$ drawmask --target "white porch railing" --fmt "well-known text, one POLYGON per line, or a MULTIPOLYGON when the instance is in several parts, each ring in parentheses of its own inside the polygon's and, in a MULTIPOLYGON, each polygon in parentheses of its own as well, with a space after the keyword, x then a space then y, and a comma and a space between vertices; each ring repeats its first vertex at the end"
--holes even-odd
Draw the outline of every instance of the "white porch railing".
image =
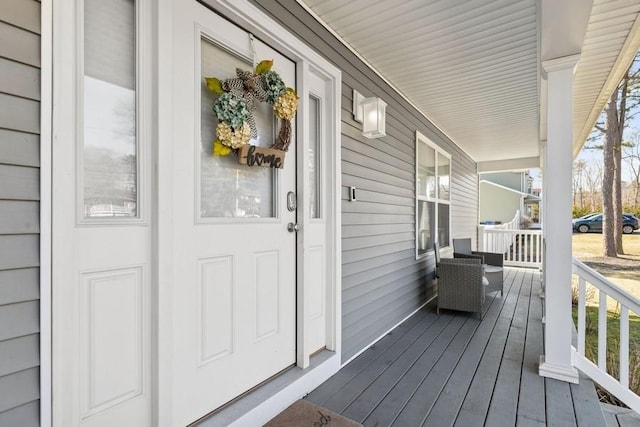
POLYGON ((516 230, 520 228, 520 211, 517 210, 514 217, 510 222, 499 224, 495 224, 479 225, 478 250, 483 251, 499 253, 505 253, 511 244, 511 236, 507 233, 500 235, 497 233, 489 233, 488 230, 516 230))
POLYGON ((635 411, 640 413, 640 397, 629 389, 629 311, 640 314, 640 300, 614 284, 601 275, 578 260, 573 258, 573 272, 578 280, 578 317, 577 321, 578 339, 577 344, 579 348, 572 347, 573 364, 600 385, 635 411), (597 364, 588 359, 585 355, 587 324, 586 302, 587 296, 587 283, 597 289, 598 297, 598 314, 597 337, 598 341, 597 364), (607 297, 612 298, 619 306, 620 310, 619 323, 619 337, 608 337, 607 328, 607 297), (617 379, 607 372, 607 342, 609 338, 619 340, 619 373, 617 379))
POLYGON ((497 225, 480 225, 479 230, 478 247, 480 251, 499 253, 504 254, 504 266, 527 267, 542 267, 544 244, 543 246, 542 230, 536 230, 520 229, 520 214, 517 210, 514 218, 508 223, 497 225))

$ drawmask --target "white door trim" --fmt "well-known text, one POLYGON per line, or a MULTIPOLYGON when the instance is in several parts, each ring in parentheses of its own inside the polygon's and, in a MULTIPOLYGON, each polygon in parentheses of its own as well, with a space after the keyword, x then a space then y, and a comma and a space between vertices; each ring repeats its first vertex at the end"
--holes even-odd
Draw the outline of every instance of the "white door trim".
POLYGON ((52 194, 52 98, 53 12, 52 0, 41 0, 41 73, 40 82, 41 86, 40 115, 40 285, 40 426, 47 427, 52 425, 52 328, 51 314, 52 310, 51 278, 52 194))

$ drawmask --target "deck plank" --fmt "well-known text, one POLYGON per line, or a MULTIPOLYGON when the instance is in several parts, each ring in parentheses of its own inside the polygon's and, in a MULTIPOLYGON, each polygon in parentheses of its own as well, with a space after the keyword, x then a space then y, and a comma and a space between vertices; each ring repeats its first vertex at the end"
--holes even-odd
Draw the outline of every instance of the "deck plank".
POLYGON ((471 339, 480 322, 477 319, 469 318, 468 319, 442 355, 429 373, 424 379, 414 394, 391 425, 401 427, 416 425, 421 425, 437 399, 471 339))
POLYGON ((639 419, 637 414, 633 413, 622 413, 617 415, 617 419, 620 426, 625 427, 639 427, 640 425, 640 419, 639 419))
POLYGON ((605 420, 605 423, 606 427, 618 427, 620 426, 618 422, 617 418, 615 414, 609 412, 603 411, 603 415, 605 420))
POLYGON ((434 322, 438 317, 433 313, 426 310, 421 310, 392 331, 377 342, 366 351, 345 366, 321 385, 306 396, 305 398, 311 402, 320 405, 340 391, 345 385, 361 371, 380 357, 382 357, 389 348, 393 347, 398 340, 415 328, 424 328, 427 323, 420 322, 434 322))
MULTIPOLYGON (((424 330, 418 327, 414 327, 404 335, 390 348, 380 357, 375 360, 359 372, 359 374, 342 387, 339 392, 330 397, 323 405, 326 408, 339 413, 345 410, 366 387, 367 387, 399 357, 418 339, 424 330)), ((443 327, 453 320, 455 316, 447 314, 437 317, 433 325, 437 327, 443 327)))
POLYGON ((606 425, 600 403, 592 380, 581 373, 579 381, 579 384, 570 384, 570 386, 577 425, 580 427, 598 427, 606 425))
MULTIPOLYGON (((476 327, 476 331, 470 338, 465 334, 461 333, 447 350, 433 370, 423 381, 393 422, 394 426, 420 425, 421 421, 427 423, 431 420, 431 411, 435 406, 436 402, 445 394, 445 388, 451 379, 453 370, 462 364, 462 356, 468 351, 471 341, 476 334, 478 327, 476 327)), ((491 329, 501 315, 503 307, 511 289, 507 286, 506 298, 497 297, 497 293, 490 296, 491 302, 480 326, 485 324, 484 328, 491 329)), ((376 424, 368 422, 364 425, 389 425, 386 423, 376 424)), ((445 425, 434 418, 436 425, 445 425)), ((453 424, 451 419, 449 425, 453 424)))
POLYGON ((408 371, 412 371, 411 376, 420 372, 429 372, 463 325, 469 319, 461 316, 455 316, 453 320, 441 329, 431 328, 425 333, 413 347, 396 360, 392 366, 379 376, 372 383, 362 394, 355 399, 343 413, 347 417, 357 421, 362 422, 384 398, 394 386, 406 376, 408 371), (412 369, 415 365, 416 369, 412 369))
POLYGON ((538 375, 539 356, 543 354, 543 326, 541 322, 542 318, 542 301, 539 295, 539 279, 532 276, 532 285, 530 297, 529 314, 526 335, 520 389, 520 395, 518 403, 518 425, 520 425, 520 419, 537 420, 543 424, 546 422, 545 407, 545 391, 544 378, 538 375))
POLYGON ((480 361, 489 341, 505 301, 508 296, 516 276, 515 271, 511 270, 505 275, 504 284, 504 297, 499 297, 497 293, 493 294, 495 298, 482 323, 477 330, 465 352, 444 389, 434 405, 424 425, 435 427, 449 425, 453 425, 463 402, 480 361))
POLYGON ((558 426, 569 427, 577 425, 573 406, 571 392, 569 384, 555 379, 545 378, 546 400, 546 414, 548 426, 558 426))
POLYGON ((531 282, 525 275, 521 288, 509 331, 503 356, 487 417, 486 424, 490 426, 495 425, 515 425, 520 386, 521 374, 526 332, 529 310, 531 290, 531 282))
POLYGON ((531 419, 522 415, 518 414, 517 417, 516 423, 516 427, 546 427, 545 423, 538 420, 531 419))
POLYGON ((607 424, 615 421, 600 413, 591 381, 582 379, 580 386, 538 376, 538 360, 543 351, 542 299, 538 296, 539 272, 532 269, 506 268, 504 298, 497 293, 488 294, 483 321, 466 313, 446 311, 437 317, 433 304, 424 308, 347 365, 339 372, 306 397, 312 401, 369 426, 491 426, 541 427, 547 425, 587 427, 607 424))
POLYGON ((515 310, 521 287, 526 277, 524 273, 519 271, 517 276, 506 300, 499 319, 491 335, 489 343, 474 377, 454 425, 464 427, 472 425, 483 425, 488 411, 500 366, 513 314, 515 310))

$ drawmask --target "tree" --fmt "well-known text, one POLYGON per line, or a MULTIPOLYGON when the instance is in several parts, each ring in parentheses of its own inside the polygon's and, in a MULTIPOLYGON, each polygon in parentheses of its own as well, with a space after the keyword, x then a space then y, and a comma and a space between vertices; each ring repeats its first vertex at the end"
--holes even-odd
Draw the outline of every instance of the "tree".
POLYGON ((590 210, 593 212, 601 210, 602 202, 599 197, 602 188, 603 166, 601 162, 597 163, 591 164, 586 167, 584 176, 587 189, 589 193, 589 202, 590 210))
POLYGON ((580 210, 584 210, 584 176, 587 165, 584 160, 575 160, 573 167, 573 204, 574 206, 578 205, 577 197, 579 197, 579 204, 580 210))
POLYGON ((628 203, 637 208, 640 201, 640 133, 635 132, 632 138, 631 144, 623 148, 623 159, 629 167, 631 182, 631 188, 633 192, 633 200, 628 203))
POLYGON ((616 173, 615 172, 615 147, 621 139, 620 135, 618 117, 618 107, 617 102, 618 92, 616 89, 611 96, 605 108, 605 126, 603 130, 603 152, 604 170, 602 183, 603 193, 603 248, 604 256, 611 257, 616 257, 618 252, 616 242, 615 214, 614 211, 615 202, 614 198, 616 173), (606 189, 613 189, 607 193, 606 189))
POLYGON ((622 190, 621 179, 623 136, 626 124, 637 112, 640 101, 640 70, 636 64, 639 59, 638 53, 615 91, 611 94, 604 111, 604 123, 597 123, 594 128, 602 134, 602 145, 590 148, 603 148, 604 169, 602 186, 603 204, 603 248, 604 256, 613 257, 624 253, 622 242, 622 190))

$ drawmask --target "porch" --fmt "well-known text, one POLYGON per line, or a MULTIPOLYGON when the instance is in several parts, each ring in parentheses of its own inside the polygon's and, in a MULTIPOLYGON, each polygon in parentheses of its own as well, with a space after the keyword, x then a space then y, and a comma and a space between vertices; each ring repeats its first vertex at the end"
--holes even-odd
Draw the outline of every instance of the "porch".
POLYGON ((539 296, 540 278, 536 269, 506 268, 504 298, 496 292, 488 295, 483 320, 460 312, 446 311, 438 317, 432 304, 424 308, 344 367, 336 374, 308 395, 306 399, 369 426, 387 426, 450 425, 471 426, 522 425, 601 426, 605 424, 592 381, 582 375, 579 386, 538 376, 539 357, 543 352, 542 300, 539 296))

